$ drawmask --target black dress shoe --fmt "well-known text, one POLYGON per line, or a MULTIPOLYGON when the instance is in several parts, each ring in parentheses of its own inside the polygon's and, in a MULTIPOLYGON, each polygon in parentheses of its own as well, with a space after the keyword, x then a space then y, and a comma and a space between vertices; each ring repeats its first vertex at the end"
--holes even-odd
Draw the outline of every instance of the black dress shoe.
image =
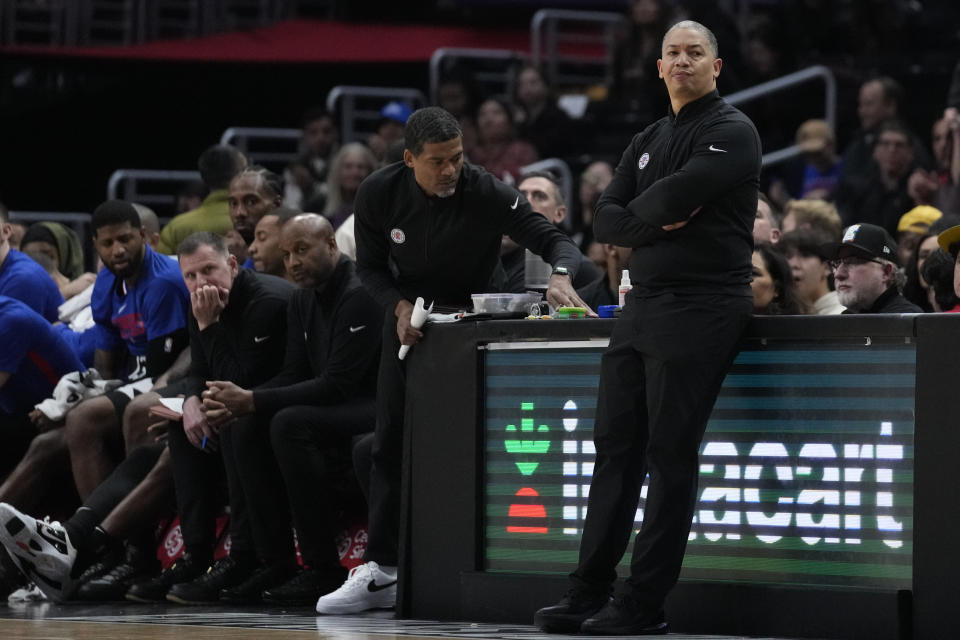
POLYGON ((659 635, 668 633, 668 627, 662 607, 645 607, 629 595, 621 595, 610 601, 598 612, 593 616, 584 621, 580 627, 582 633, 590 635, 659 635))
POLYGON ((215 562, 206 572, 189 582, 173 585, 166 595, 166 600, 181 604, 201 604, 217 602, 222 589, 240 584, 251 576, 258 566, 254 556, 247 558, 239 558, 229 555, 215 562))
POLYGON ((345 567, 336 567, 308 568, 299 572, 290 580, 278 586, 264 590, 261 597, 265 603, 290 606, 299 606, 314 605, 320 597, 336 590, 345 582, 348 573, 345 567))
POLYGON ((571 588, 561 599, 558 604, 540 609, 535 613, 534 624, 541 630, 547 633, 575 633, 579 631, 583 622, 601 610, 610 599, 609 593, 603 592, 589 591, 577 588, 571 588))
POLYGON ((163 601, 166 595, 174 585, 191 581, 203 573, 209 564, 205 561, 201 561, 188 554, 183 554, 172 566, 155 578, 146 581, 133 584, 125 594, 127 600, 142 602, 152 602, 163 601))
POLYGON ((262 565, 244 581, 237 585, 222 589, 220 593, 220 602, 232 604, 246 604, 262 602, 262 596, 263 592, 283 584, 291 579, 297 573, 297 565, 288 563, 262 565))

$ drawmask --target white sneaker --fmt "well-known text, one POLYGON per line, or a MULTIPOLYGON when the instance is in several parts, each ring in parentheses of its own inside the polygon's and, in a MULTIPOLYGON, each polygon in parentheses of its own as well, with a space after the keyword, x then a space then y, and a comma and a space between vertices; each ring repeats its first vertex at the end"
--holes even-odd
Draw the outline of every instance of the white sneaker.
POLYGON ((387 609, 395 607, 397 576, 383 572, 376 562, 370 561, 352 569, 343 585, 335 591, 319 598, 316 607, 317 614, 344 614, 357 613, 373 609, 387 609))
POLYGON ((48 598, 59 602, 69 598, 75 585, 71 573, 77 553, 64 527, 59 522, 46 520, 41 521, 22 513, 7 503, 0 503, 0 541, 19 568, 48 598))
POLYGON ((29 583, 11 593, 8 597, 8 604, 13 605, 18 604, 47 601, 48 599, 38 587, 33 583, 29 583))

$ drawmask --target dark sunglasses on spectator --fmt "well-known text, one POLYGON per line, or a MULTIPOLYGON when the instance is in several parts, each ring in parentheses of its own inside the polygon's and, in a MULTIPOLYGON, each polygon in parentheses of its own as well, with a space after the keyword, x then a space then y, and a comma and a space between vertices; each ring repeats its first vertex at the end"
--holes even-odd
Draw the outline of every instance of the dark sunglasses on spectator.
POLYGON ((841 265, 845 265, 848 267, 852 267, 862 265, 871 262, 879 264, 884 264, 880 259, 871 259, 855 256, 848 256, 843 258, 831 260, 828 263, 833 270, 837 270, 841 265))

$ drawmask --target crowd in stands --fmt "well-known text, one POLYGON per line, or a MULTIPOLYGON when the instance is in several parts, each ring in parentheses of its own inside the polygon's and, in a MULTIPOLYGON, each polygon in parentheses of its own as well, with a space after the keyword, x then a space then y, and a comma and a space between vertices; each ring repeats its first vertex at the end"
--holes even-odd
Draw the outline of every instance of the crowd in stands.
MULTIPOLYGON (((5 440, 0 459, 0 538, 16 538, 20 529, 46 532, 48 567, 0 557, 0 585, 13 593, 24 573, 38 584, 18 597, 62 599, 311 604, 346 578, 334 540, 344 512, 362 502, 370 478, 363 473, 351 484, 351 450, 359 442, 356 468, 368 470, 374 405, 383 312, 357 276, 354 207, 361 183, 383 165, 410 161, 402 137, 413 107, 395 100, 384 105, 376 132, 366 141, 341 140, 335 115, 313 108, 303 118, 302 154, 279 174, 256 165, 228 145, 211 145, 197 160, 203 184, 187 184, 177 195, 177 215, 162 227, 149 207, 117 200, 106 201, 92 212, 91 234, 99 269, 88 273, 83 238, 59 222, 18 223, 0 205, 0 418, 5 440), (186 551, 177 564, 161 573, 154 548, 156 524, 178 514, 186 551), (217 556, 216 517, 224 504, 230 504, 230 554, 217 556), (185 397, 175 420, 157 409, 161 398, 185 397), (63 524, 25 515, 51 515, 63 524)), ((930 143, 900 120, 904 92, 893 77, 865 79, 857 96, 860 127, 843 150, 828 122, 811 118, 790 135, 756 122, 765 141, 792 137, 802 155, 768 170, 754 225, 753 290, 756 315, 949 312, 960 310, 960 280, 954 280, 960 242, 960 77, 944 93, 943 115, 930 125, 930 143)), ((512 186, 541 215, 570 236, 583 253, 573 286, 591 307, 617 304, 620 279, 632 249, 594 242, 591 214, 617 169, 609 158, 593 157, 576 119, 561 108, 542 69, 524 65, 516 70, 513 96, 480 96, 465 78, 444 78, 438 100, 460 123, 466 158, 512 186), (525 168, 541 158, 577 158, 575 184, 563 185, 561 176, 525 168)), ((656 67, 663 31, 688 8, 657 0, 634 0, 630 12, 633 28, 618 52, 619 77, 610 95, 650 121, 667 105, 656 67)), ((790 69, 768 20, 751 28, 739 84, 762 81, 790 69)), ((492 291, 523 292, 531 285, 529 255, 506 235, 492 291)), ((736 38, 719 38, 738 58, 736 38)))

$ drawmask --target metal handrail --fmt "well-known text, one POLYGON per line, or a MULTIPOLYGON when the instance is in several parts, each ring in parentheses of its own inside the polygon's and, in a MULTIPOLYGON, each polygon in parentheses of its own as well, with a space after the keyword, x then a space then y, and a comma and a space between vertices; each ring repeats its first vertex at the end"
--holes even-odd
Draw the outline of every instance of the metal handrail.
MULTIPOLYGON (((501 60, 505 61, 518 60, 525 60, 529 57, 523 52, 514 50, 446 47, 436 49, 432 55, 429 64, 429 88, 432 104, 438 104, 438 90, 440 82, 442 63, 449 58, 467 58, 485 60, 501 60)), ((509 70, 505 69, 501 74, 505 79, 504 84, 504 90, 498 93, 510 95, 510 83, 509 70)))
MULTIPOLYGON (((573 197, 573 175, 567 163, 558 158, 548 158, 524 166, 520 168, 520 175, 534 171, 550 171, 559 176, 561 187, 561 191, 569 211, 573 197)), ((561 224, 565 229, 572 230, 572 220, 570 216, 566 216, 561 224)))
POLYGON ((220 139, 220 144, 234 146, 247 156, 251 163, 258 164, 287 163, 295 159, 301 152, 300 144, 303 134, 302 130, 289 128, 247 127, 230 127, 224 131, 220 139), (249 143, 254 140, 269 141, 296 141, 296 149, 291 152, 273 151, 269 152, 259 151, 251 151, 249 143))
MULTIPOLYGON (((556 68, 561 57, 557 49, 557 40, 563 37, 562 33, 558 35, 556 25, 559 21, 568 21, 581 25, 585 23, 594 23, 606 26, 602 41, 606 46, 603 64, 605 68, 604 81, 608 84, 612 81, 615 55, 615 30, 626 27, 628 23, 626 16, 620 13, 609 12, 550 9, 541 9, 534 14, 530 25, 531 59, 533 64, 540 66, 543 61, 545 43, 548 49, 545 70, 549 79, 555 84, 560 84, 561 79, 556 68)), ((568 60, 582 62, 594 60, 580 57, 567 57, 568 60)), ((583 34, 578 34, 577 41, 584 42, 583 34)), ((575 80, 590 80, 577 76, 575 80)))
POLYGON ((121 169, 113 172, 108 180, 107 191, 107 199, 120 199, 121 187, 123 190, 122 199, 146 205, 168 205, 174 203, 175 195, 168 193, 155 194, 138 192, 137 185, 141 181, 167 182, 180 184, 201 179, 199 171, 189 171, 177 170, 173 171, 157 170, 121 169))
MULTIPOLYGON (((814 80, 822 79, 825 84, 825 97, 824 118, 834 132, 836 129, 836 110, 837 94, 836 81, 831 70, 824 65, 815 65, 754 86, 725 96, 725 100, 732 105, 737 105, 814 80)), ((763 166, 771 166, 791 159, 803 153, 799 147, 794 144, 784 148, 763 155, 763 166)))
POLYGON ((359 133, 354 125, 360 120, 375 122, 379 120, 379 111, 361 110, 356 108, 356 98, 382 98, 388 100, 398 100, 407 102, 414 109, 427 105, 426 98, 420 90, 407 87, 383 87, 338 85, 332 88, 328 94, 326 100, 327 109, 332 113, 337 113, 337 103, 342 103, 340 111, 340 137, 343 142, 357 141, 359 133))
POLYGON ((28 222, 56 222, 67 225, 73 228, 81 239, 84 237, 85 229, 89 224, 92 217, 90 213, 76 212, 56 212, 34 211, 9 211, 10 220, 16 220, 28 222))

